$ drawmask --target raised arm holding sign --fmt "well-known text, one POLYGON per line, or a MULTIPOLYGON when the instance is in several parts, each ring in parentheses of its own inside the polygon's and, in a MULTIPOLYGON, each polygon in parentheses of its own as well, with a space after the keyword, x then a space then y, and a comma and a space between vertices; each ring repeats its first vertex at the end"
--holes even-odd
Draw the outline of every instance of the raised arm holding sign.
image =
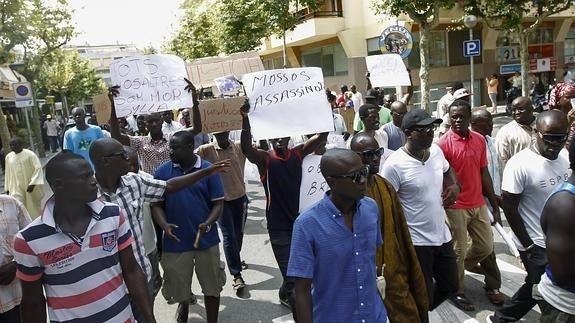
POLYGON ((316 133, 333 131, 334 127, 331 107, 326 97, 321 68, 297 68, 263 71, 244 75, 242 81, 252 109, 249 114, 253 129, 253 135, 256 140, 263 139, 278 138, 316 133))
POLYGON ((110 65, 112 83, 119 86, 119 92, 114 99, 116 114, 119 118, 131 115, 157 112, 179 108, 184 108, 192 106, 192 96, 181 89, 186 85, 183 79, 188 77, 184 61, 179 57, 172 55, 147 55, 145 56, 131 57, 113 61, 110 65))
POLYGON ((404 63, 399 54, 384 54, 380 55, 366 56, 366 63, 369 74, 369 81, 373 87, 386 87, 407 86, 411 86, 411 82, 409 77, 409 73, 404 63))

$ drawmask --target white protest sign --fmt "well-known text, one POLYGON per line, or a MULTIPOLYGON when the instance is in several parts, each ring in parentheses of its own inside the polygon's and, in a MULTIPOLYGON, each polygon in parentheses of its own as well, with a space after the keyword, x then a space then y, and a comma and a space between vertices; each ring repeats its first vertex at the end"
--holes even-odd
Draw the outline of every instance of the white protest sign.
POLYGON ((196 87, 210 87, 215 85, 214 79, 228 75, 235 75, 240 79, 245 74, 265 70, 262 61, 257 52, 247 52, 245 53, 238 53, 223 57, 218 56, 196 59, 186 64, 189 78, 196 87))
POLYGON ((297 68, 263 71, 244 75, 242 80, 245 90, 250 102, 250 109, 249 116, 253 136, 255 140, 287 137, 333 131, 334 126, 331 108, 326 96, 321 68, 311 67, 313 68, 297 68))
POLYGON ((335 134, 329 134, 327 138, 327 140, 326 147, 333 148, 346 148, 346 143, 344 139, 343 135, 335 134))
POLYGON ((300 188, 299 211, 300 213, 308 208, 323 198, 324 194, 330 189, 321 172, 320 166, 321 156, 319 155, 312 154, 305 157, 302 162, 302 178, 300 188))
POLYGON ((220 77, 213 80, 221 94, 234 94, 238 92, 241 88, 241 86, 239 82, 234 75, 226 75, 228 76, 220 77))
POLYGON ((387 87, 406 86, 410 86, 411 84, 409 77, 409 73, 399 54, 384 54, 380 55, 365 56, 367 68, 370 73, 370 80, 373 87, 387 87))
POLYGON ((187 75, 184 61, 179 57, 171 55, 146 55, 115 60, 110 65, 112 84, 120 86, 119 94, 114 100, 117 117, 123 117, 136 114, 142 114, 188 107, 192 107, 192 96, 184 90, 186 83, 184 79, 187 75))

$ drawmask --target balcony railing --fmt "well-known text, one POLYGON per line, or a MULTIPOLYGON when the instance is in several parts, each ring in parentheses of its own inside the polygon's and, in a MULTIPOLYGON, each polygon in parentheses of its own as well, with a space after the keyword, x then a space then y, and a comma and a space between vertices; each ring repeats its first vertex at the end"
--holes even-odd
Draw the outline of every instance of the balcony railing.
POLYGON ((294 14, 298 19, 298 23, 301 23, 310 19, 316 18, 335 17, 343 17, 343 12, 341 11, 319 11, 306 13, 303 9, 302 11, 298 12, 294 14))

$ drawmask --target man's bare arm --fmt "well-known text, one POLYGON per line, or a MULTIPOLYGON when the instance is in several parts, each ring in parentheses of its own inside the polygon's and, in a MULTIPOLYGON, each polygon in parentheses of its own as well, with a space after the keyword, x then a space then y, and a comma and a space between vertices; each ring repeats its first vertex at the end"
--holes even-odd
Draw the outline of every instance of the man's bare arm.
POLYGON ((313 303, 311 293, 311 288, 312 280, 303 278, 295 278, 295 291, 297 296, 296 299, 296 310, 298 321, 300 323, 313 323, 313 303))
POLYGON ((150 293, 144 272, 137 262, 133 254, 132 247, 130 246, 119 251, 120 264, 122 269, 122 274, 130 295, 135 301, 139 311, 141 311, 145 319, 145 322, 156 322, 154 317, 152 297, 150 293))
POLYGON ((21 323, 26 323, 47 322, 46 309, 46 301, 43 289, 42 279, 33 282, 21 281, 22 297, 20 305, 21 323))

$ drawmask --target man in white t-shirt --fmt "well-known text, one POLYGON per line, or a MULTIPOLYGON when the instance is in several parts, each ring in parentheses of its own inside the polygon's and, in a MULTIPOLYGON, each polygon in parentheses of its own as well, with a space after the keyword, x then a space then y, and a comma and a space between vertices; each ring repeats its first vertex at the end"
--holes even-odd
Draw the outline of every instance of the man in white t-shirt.
POLYGON ((566 116, 563 112, 556 110, 550 110, 540 113, 536 120, 536 139, 533 145, 514 155, 508 162, 504 170, 502 184, 503 209, 514 235, 514 240, 520 252, 521 259, 527 272, 525 282, 515 294, 507 305, 495 312, 492 322, 508 322, 520 320, 536 303, 532 296, 532 287, 539 282, 547 264, 544 235, 540 222, 540 216, 546 201, 554 189, 570 176, 569 161, 566 155, 566 150, 562 150, 568 135, 568 124, 566 116))
POLYGON ((434 128, 443 120, 434 118, 421 109, 413 109, 404 116, 402 123, 402 128, 405 133, 407 140, 405 145, 390 155, 383 165, 382 176, 390 182, 397 192, 404 209, 406 219, 416 253, 425 278, 429 301, 429 309, 433 310, 445 300, 457 292, 458 284, 456 258, 451 240, 451 235, 446 223, 444 205, 454 204, 461 189, 454 173, 439 147, 432 144, 434 128))

